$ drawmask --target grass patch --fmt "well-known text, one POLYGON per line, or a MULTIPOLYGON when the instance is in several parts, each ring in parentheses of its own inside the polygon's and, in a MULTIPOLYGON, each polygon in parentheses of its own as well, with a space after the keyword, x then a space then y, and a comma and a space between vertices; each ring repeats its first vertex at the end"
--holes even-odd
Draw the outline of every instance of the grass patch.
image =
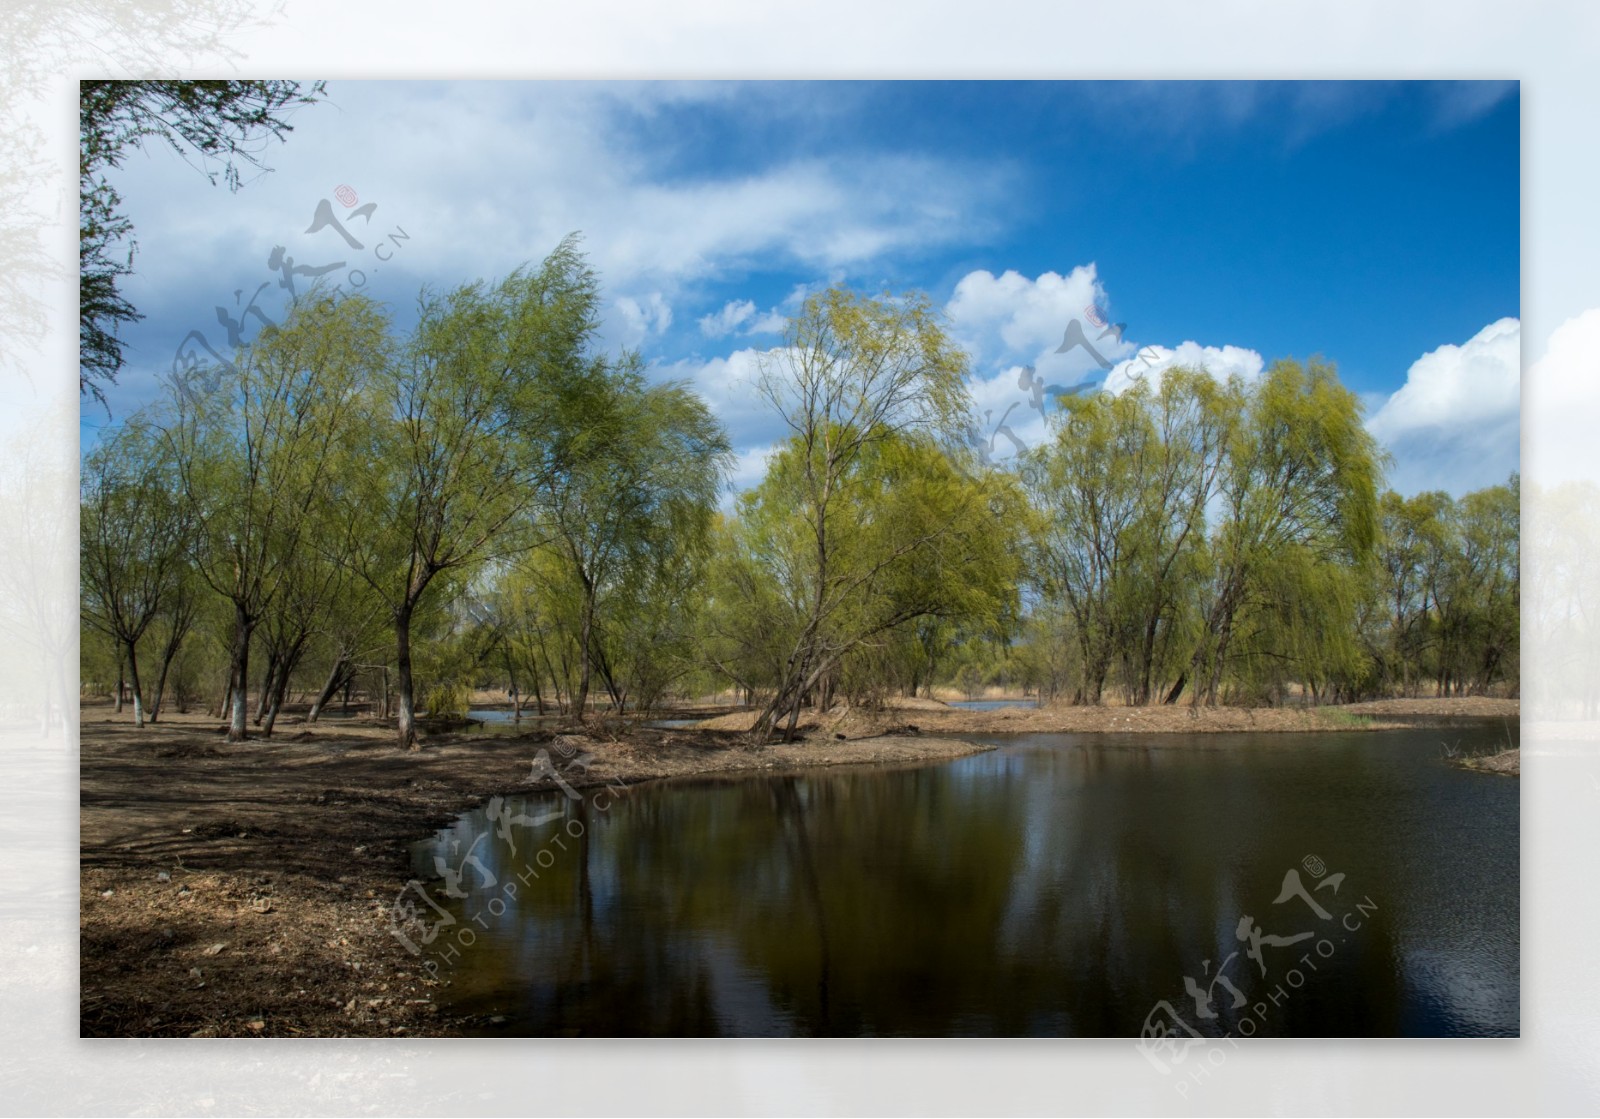
POLYGON ((1374 721, 1372 716, 1348 712, 1336 707, 1320 707, 1315 709, 1320 718, 1335 729, 1367 729, 1374 721))

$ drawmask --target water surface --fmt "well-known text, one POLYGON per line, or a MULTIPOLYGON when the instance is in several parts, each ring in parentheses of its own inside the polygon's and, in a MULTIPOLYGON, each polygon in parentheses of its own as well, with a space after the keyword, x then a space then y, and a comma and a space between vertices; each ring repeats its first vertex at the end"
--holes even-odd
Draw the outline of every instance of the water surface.
POLYGON ((486 1032, 550 1035, 1005 1035, 1136 1036, 1149 1016, 1176 1013, 1197 1032, 1297 1036, 1499 1036, 1519 1033, 1518 780, 1463 771, 1441 761, 1440 740, 1485 750, 1506 732, 1494 727, 1285 735, 1035 735, 992 738, 999 750, 942 764, 666 782, 572 799, 558 791, 501 803, 502 827, 481 807, 415 850, 419 875, 457 869, 464 898, 446 899, 441 881, 426 884, 456 922, 433 941, 449 1011, 483 1016, 486 1032), (1202 1018, 1184 979, 1194 985, 1215 1018, 1202 1018))

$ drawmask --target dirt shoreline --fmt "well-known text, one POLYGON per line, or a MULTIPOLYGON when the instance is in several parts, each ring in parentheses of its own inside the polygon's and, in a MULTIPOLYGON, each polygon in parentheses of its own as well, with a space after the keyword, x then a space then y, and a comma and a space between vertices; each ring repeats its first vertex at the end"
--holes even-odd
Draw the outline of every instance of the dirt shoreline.
MULTIPOLYGON (((912 724, 925 734, 1085 733, 1206 734, 1214 733, 1385 730, 1424 725, 1445 725, 1457 719, 1519 718, 1519 700, 1478 697, 1437 699, 1389 699, 1332 707, 1193 707, 1183 704, 1138 707, 1116 706, 1015 706, 984 710, 956 708, 932 699, 896 699, 886 710, 837 709, 820 717, 808 712, 799 722, 803 728, 827 733, 864 734, 893 725, 912 724)), ((701 728, 728 731, 747 731, 755 715, 744 711, 725 714, 697 724, 701 728)))
POLYGON ((1507 776, 1520 776, 1520 749, 1510 749, 1496 754, 1473 758, 1455 759, 1453 763, 1464 769, 1507 776))
POLYGON ((391 933, 391 906, 411 875, 410 845, 493 795, 557 787, 549 776, 529 780, 541 750, 571 786, 626 785, 672 777, 946 760, 992 748, 959 739, 959 734, 1064 732, 1169 733, 1377 729, 1465 717, 1515 717, 1516 701, 1386 701, 1337 709, 1046 708, 970 711, 916 699, 879 712, 843 712, 799 742, 754 749, 740 731, 715 728, 749 715, 724 715, 690 729, 655 729, 608 719, 579 730, 536 721, 521 733, 475 729, 434 733, 419 753, 396 749, 389 730, 373 722, 335 720, 308 728, 292 716, 272 739, 227 745, 213 719, 176 716, 140 731, 105 707, 84 709, 80 753, 80 1031, 85 1036, 429 1036, 457 1034, 469 1025, 437 1010, 438 984, 391 933), (588 754, 586 773, 568 766, 588 754))
POLYGON ((739 735, 612 725, 560 736, 550 727, 519 734, 460 731, 433 735, 419 753, 399 750, 384 727, 330 724, 306 729, 289 724, 271 739, 226 745, 211 720, 179 719, 141 730, 86 710, 80 760, 80 1030, 83 1036, 430 1036, 458 1034, 464 1025, 437 1012, 438 984, 391 933, 390 909, 411 875, 410 845, 491 796, 557 788, 550 776, 529 780, 541 750, 572 788, 630 785, 669 777, 945 760, 993 748, 935 736, 885 736, 842 741, 822 737, 755 750, 739 735), (583 754, 590 757, 586 774, 567 769, 583 754))

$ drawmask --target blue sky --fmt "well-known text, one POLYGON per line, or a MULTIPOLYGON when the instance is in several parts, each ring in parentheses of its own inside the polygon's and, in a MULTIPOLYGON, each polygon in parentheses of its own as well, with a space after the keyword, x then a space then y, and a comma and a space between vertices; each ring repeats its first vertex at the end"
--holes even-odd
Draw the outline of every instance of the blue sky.
MULTIPOLYGON (((972 353, 977 404, 1028 443, 1045 430, 1017 377, 1030 364, 1047 383, 1071 384, 1101 372, 1083 351, 1055 354, 1065 326, 1092 304, 1126 332, 1099 340, 1115 389, 1138 353, 1155 368, 1178 360, 1250 376, 1276 357, 1325 355, 1368 403, 1373 431, 1393 454, 1396 488, 1463 490, 1503 479, 1518 461, 1520 104, 1516 83, 331 83, 330 102, 298 112, 290 139, 263 152, 273 171, 232 194, 162 147, 133 157, 116 177, 140 245, 126 293, 148 318, 127 331, 130 358, 111 405, 118 418, 153 396, 191 330, 221 351, 220 304, 249 338, 262 319, 242 313, 252 299, 265 318, 280 318, 285 294, 267 260, 277 245, 304 267, 344 263, 330 277, 386 300, 404 322, 419 287, 501 275, 578 230, 607 290, 606 345, 638 347, 660 376, 690 379, 723 417, 742 456, 738 483, 751 482, 778 430, 748 383, 759 354, 779 342, 778 325, 804 292, 837 280, 870 289, 923 289, 947 310, 954 333, 972 353), (326 227, 307 233, 322 199, 361 249, 326 227)), ((106 422, 104 411, 84 406, 85 442, 106 422)))

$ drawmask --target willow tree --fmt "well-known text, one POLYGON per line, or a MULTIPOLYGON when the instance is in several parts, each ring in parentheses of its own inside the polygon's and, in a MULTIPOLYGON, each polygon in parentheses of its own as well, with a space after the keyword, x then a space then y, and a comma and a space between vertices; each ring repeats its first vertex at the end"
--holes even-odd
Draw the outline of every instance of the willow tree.
MULTIPOLYGON (((102 442, 84 463, 80 517, 80 567, 82 617, 114 642, 128 671, 135 725, 144 726, 146 709, 139 667, 139 642, 165 609, 182 618, 187 614, 184 585, 192 521, 179 491, 176 467, 159 436, 146 421, 136 419, 102 442)), ((156 709, 171 654, 165 646, 155 697, 156 709)))
POLYGON ((566 470, 548 475, 539 513, 542 532, 578 590, 576 643, 579 672, 572 710, 580 722, 585 716, 593 672, 598 668, 615 705, 624 704, 612 653, 601 636, 607 623, 626 634, 632 622, 664 621, 661 611, 697 576, 698 561, 705 555, 712 516, 732 457, 726 436, 704 401, 679 383, 647 385, 631 355, 613 368, 587 397, 583 428, 569 443, 566 470))
POLYGON ((1025 458, 1024 473, 1034 505, 1040 512, 1033 550, 1039 581, 1046 592, 1060 598, 1072 616, 1082 672, 1074 701, 1098 704, 1117 649, 1120 607, 1128 595, 1140 549, 1147 545, 1142 528, 1149 515, 1149 486, 1146 475, 1159 453, 1156 430, 1146 409, 1147 395, 1142 387, 1122 395, 1103 394, 1068 402, 1066 416, 1056 427, 1053 440, 1025 458))
MULTIPOLYGON (((937 618, 965 623, 996 624, 1017 612, 1018 538, 1024 512, 1016 485, 998 471, 984 471, 925 434, 880 431, 862 445, 848 470, 837 477, 819 527, 801 515, 817 471, 815 457, 797 437, 775 453, 763 483, 741 501, 738 529, 743 549, 774 592, 766 601, 777 609, 761 620, 787 652, 775 694, 754 726, 757 742, 779 731, 791 738, 808 697, 824 709, 842 672, 880 659, 881 651, 921 620, 937 618)), ((883 682, 877 666, 870 664, 852 680, 858 695, 883 682)))
POLYGON ((1204 371, 1167 370, 1157 388, 1143 382, 1126 392, 1068 399, 1050 440, 1024 457, 1022 473, 1037 513, 1032 549, 1035 583, 1069 615, 1079 674, 1074 699, 1098 704, 1113 666, 1121 664, 1129 701, 1146 704, 1170 660, 1190 607, 1206 536, 1205 510, 1215 495, 1239 404, 1239 389, 1222 387, 1204 371))
POLYGON ((1236 383, 1230 391, 1240 403, 1240 419, 1230 432, 1216 500, 1218 520, 1209 545, 1209 577, 1202 590, 1200 636, 1187 669, 1167 695, 1167 702, 1174 702, 1192 677, 1197 701, 1215 702, 1238 635, 1237 624, 1269 561, 1277 565, 1275 576, 1292 569, 1314 580, 1338 566, 1360 566, 1370 561, 1377 534, 1378 449, 1364 426, 1361 401, 1340 383, 1331 364, 1276 361, 1260 382, 1246 388, 1236 383), (1297 550, 1305 562, 1289 564, 1285 553, 1297 550))
POLYGON ((1438 639, 1433 626, 1435 607, 1449 541, 1448 520, 1454 504, 1448 494, 1434 490, 1407 498, 1388 490, 1380 501, 1380 535, 1377 555, 1379 587, 1385 611, 1385 640, 1377 652, 1381 655, 1387 679, 1398 683, 1402 695, 1412 694, 1413 680, 1420 674, 1425 651, 1438 639))
POLYGON ((321 546, 315 531, 336 459, 336 449, 353 418, 358 394, 389 362, 389 322, 381 310, 365 298, 312 296, 300 301, 281 325, 265 328, 235 362, 238 373, 211 395, 182 398, 178 418, 167 434, 196 531, 195 567, 202 579, 231 605, 233 615, 230 671, 231 710, 227 741, 246 738, 249 653, 256 627, 277 598, 303 549, 321 546))
MULTIPOLYGON (((710 556, 705 575, 705 596, 696 620, 695 646, 697 657, 709 681, 718 687, 730 682, 748 705, 758 693, 775 689, 781 682, 788 650, 784 646, 786 635, 772 620, 790 617, 799 611, 784 598, 784 582, 770 577, 760 554, 764 543, 742 518, 719 515, 712 523, 710 556)), ((792 648, 793 634, 786 636, 792 648)))
POLYGON ((757 741, 765 741, 786 714, 791 734, 804 696, 837 653, 822 631, 851 593, 893 562, 912 563, 918 549, 931 548, 937 539, 908 538, 893 545, 890 553, 845 563, 836 546, 844 508, 862 480, 860 465, 875 446, 902 433, 921 433, 957 442, 970 408, 965 382, 967 357, 947 336, 936 312, 925 295, 875 299, 837 287, 811 295, 786 329, 782 346, 764 356, 757 381, 758 390, 790 430, 786 486, 793 527, 804 535, 809 574, 808 600, 801 605, 803 620, 787 654, 779 686, 754 727, 757 741))
POLYGON ((400 355, 376 376, 366 397, 365 413, 345 449, 352 492, 361 514, 342 550, 350 567, 383 600, 394 631, 399 743, 417 748, 412 639, 413 619, 441 574, 462 577, 489 561, 529 548, 528 513, 563 460, 567 434, 580 422, 583 389, 603 371, 603 362, 586 351, 598 324, 598 282, 569 237, 539 267, 520 269, 497 284, 471 283, 442 295, 424 294, 413 334, 400 355))
POLYGON ((1440 635, 1437 686, 1438 694, 1481 694, 1501 675, 1515 676, 1520 622, 1520 477, 1514 474, 1508 483, 1469 493, 1451 505, 1447 546, 1436 597, 1440 635))

